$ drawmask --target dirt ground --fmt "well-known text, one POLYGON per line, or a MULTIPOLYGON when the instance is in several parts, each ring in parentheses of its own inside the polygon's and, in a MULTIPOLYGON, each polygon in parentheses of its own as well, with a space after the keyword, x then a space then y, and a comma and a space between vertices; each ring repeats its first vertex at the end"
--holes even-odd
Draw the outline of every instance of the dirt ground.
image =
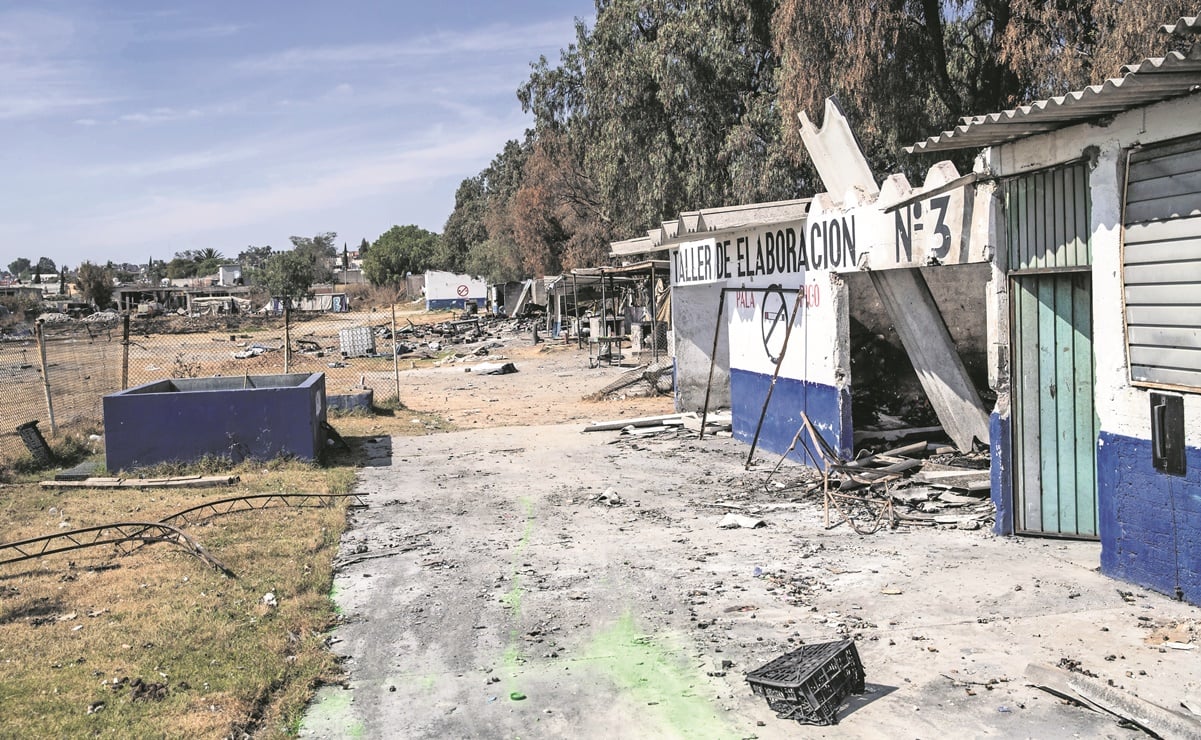
POLYGON ((345 658, 346 683, 323 688, 303 721, 302 737, 780 738, 785 737, 1136 737, 1142 733, 1025 684, 1027 663, 1074 665, 1119 689, 1188 715, 1181 702, 1197 707, 1200 610, 1099 574, 1097 543, 992 536, 988 531, 905 527, 860 537, 845 526, 824 529, 820 500, 797 495, 810 472, 788 465, 768 481, 775 459, 765 456, 745 471, 746 446, 730 438, 624 438, 617 432, 582 433, 584 421, 670 412, 670 398, 597 402, 580 400, 619 375, 620 368, 588 368, 586 352, 514 339, 498 351, 516 364, 515 375, 477 375, 458 366, 411 370, 404 375, 402 399, 408 407, 441 415, 455 430, 418 437, 379 435, 363 442, 372 452, 358 479, 369 506, 354 514, 339 557, 334 596, 344 618, 332 637, 333 649, 345 658), (745 673, 798 646, 853 637, 866 674, 867 691, 842 705, 837 726, 808 728, 776 716, 746 682, 745 673), (762 528, 720 528, 731 510, 765 520, 762 528))

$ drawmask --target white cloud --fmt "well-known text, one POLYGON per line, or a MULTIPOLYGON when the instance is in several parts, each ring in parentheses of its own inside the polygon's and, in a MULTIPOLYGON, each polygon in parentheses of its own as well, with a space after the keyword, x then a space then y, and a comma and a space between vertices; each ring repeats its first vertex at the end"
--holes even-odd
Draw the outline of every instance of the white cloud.
POLYGON ((544 21, 521 27, 503 23, 461 32, 442 32, 412 39, 386 43, 372 43, 314 47, 299 47, 272 54, 244 59, 235 65, 239 69, 255 72, 290 72, 302 70, 369 65, 391 66, 416 57, 482 55, 561 47, 574 38, 572 21, 544 21))
POLYGON ((30 117, 109 102, 112 98, 96 94, 91 80, 92 72, 78 50, 81 45, 77 23, 67 16, 31 11, 0 12, 0 120, 30 117))
MULTIPOLYGON (((521 131, 524 121, 514 118, 502 121, 477 121, 473 130, 428 132, 426 140, 394 152, 379 154, 379 149, 351 156, 343 151, 326 150, 323 157, 273 168, 264 165, 256 182, 243 177, 244 187, 224 191, 217 195, 162 195, 143 198, 123 210, 106 212, 76 224, 76 234, 65 237, 99 250, 157 243, 168 243, 206 233, 256 226, 269 221, 347 206, 361 199, 392 192, 402 201, 404 192, 424 189, 424 184, 440 178, 467 176, 479 170, 492 158, 506 140, 521 131)), ((203 154, 194 156, 198 163, 203 160, 203 154)), ((183 156, 178 163, 187 164, 188 158, 183 156)))

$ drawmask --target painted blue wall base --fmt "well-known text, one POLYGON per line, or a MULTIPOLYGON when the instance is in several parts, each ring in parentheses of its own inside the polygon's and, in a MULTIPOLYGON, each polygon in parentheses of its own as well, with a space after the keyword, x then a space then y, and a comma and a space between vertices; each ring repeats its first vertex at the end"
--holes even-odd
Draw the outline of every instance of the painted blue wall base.
MULTIPOLYGON (((849 389, 778 377, 759 437, 757 449, 783 456, 802 425, 801 412, 805 412, 824 439, 849 460, 853 453, 853 431, 851 419, 851 397, 849 389)), ((733 420, 732 430, 735 438, 748 444, 752 442, 767 393, 771 385, 771 376, 738 369, 730 369, 731 404, 733 420)), ((799 442, 788 456, 790 460, 813 467, 821 467, 805 451, 804 445, 799 442)), ((807 434, 801 440, 812 446, 807 434)))
POLYGON ((994 411, 990 416, 989 430, 990 434, 990 476, 991 498, 996 510, 993 532, 1000 535, 1011 535, 1015 533, 1012 481, 1012 452, 1011 419, 994 411))
POLYGON ((1186 475, 1182 477, 1163 474, 1153 468, 1151 441, 1101 432, 1097 454, 1099 527, 1102 546, 1101 569, 1105 574, 1201 605, 1201 449, 1186 448, 1186 475))

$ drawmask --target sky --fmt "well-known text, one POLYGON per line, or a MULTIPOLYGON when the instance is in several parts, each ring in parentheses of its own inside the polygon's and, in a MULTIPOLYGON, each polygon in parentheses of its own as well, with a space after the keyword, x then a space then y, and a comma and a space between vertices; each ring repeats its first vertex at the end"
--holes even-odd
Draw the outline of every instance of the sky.
POLYGON ((394 225, 413 224, 440 233, 452 209, 458 184, 484 169, 509 139, 520 139, 533 120, 522 112, 515 93, 540 55, 557 62, 560 50, 573 42, 576 17, 592 25, 593 0, 323 2, 266 0, 159 2, 65 0, 0 6, 0 230, 6 242, 0 253, 0 270, 18 257, 48 258, 74 268, 84 261, 145 264, 149 259, 170 260, 177 252, 212 247, 232 258, 249 245, 291 248, 289 238, 333 231, 353 249, 365 238, 370 242, 394 225))

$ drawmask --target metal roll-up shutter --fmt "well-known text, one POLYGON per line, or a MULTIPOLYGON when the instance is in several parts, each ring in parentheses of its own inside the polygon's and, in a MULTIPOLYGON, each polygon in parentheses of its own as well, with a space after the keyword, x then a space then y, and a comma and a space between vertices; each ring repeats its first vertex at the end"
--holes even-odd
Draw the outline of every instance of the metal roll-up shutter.
POLYGON ((1135 150, 1129 156, 1124 217, 1123 271, 1128 355, 1132 383, 1201 391, 1201 137, 1135 150))

